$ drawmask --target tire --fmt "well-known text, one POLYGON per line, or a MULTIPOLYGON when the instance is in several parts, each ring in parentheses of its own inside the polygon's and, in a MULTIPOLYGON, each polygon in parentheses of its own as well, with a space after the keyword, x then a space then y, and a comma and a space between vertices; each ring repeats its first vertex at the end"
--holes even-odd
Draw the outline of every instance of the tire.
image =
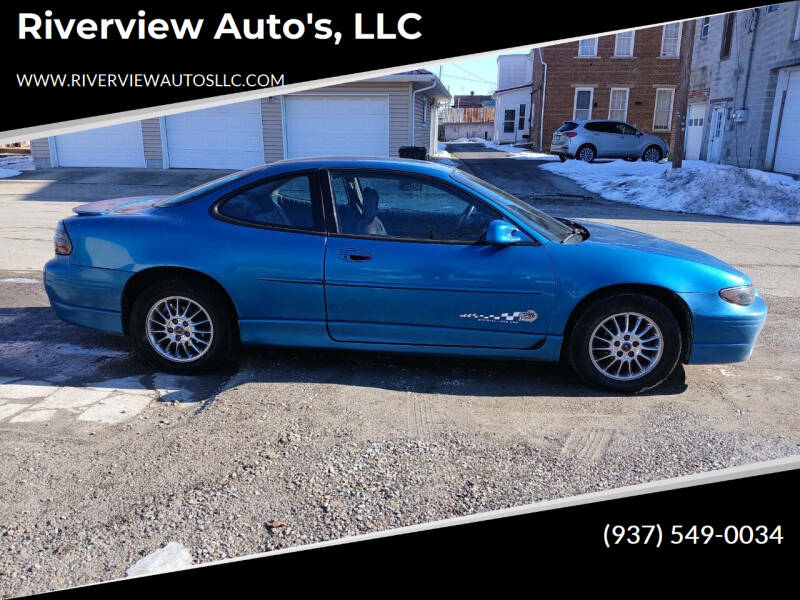
POLYGON ((562 154, 560 154, 558 155, 560 162, 565 162, 567 159, 566 155, 562 154))
POLYGON ((642 160, 646 162, 659 162, 663 157, 661 149, 656 146, 650 146, 643 151, 642 160))
POLYGON ((234 317, 225 300, 217 290, 203 281, 191 279, 171 278, 154 284, 142 291, 133 303, 129 321, 129 335, 136 351, 147 363, 160 370, 181 374, 197 374, 211 371, 219 367, 229 354, 233 343, 234 333, 234 317))
POLYGON ((596 151, 594 147, 587 144, 578 149, 576 154, 576 158, 581 160, 585 162, 591 163, 596 157, 596 151))
POLYGON ((671 311, 661 302, 649 296, 638 294, 620 294, 600 299, 588 306, 577 319, 568 342, 568 357, 573 370, 589 385, 614 392, 637 393, 652 389, 664 382, 675 369, 680 359, 683 342, 679 325, 671 311), (625 327, 625 317, 620 315, 628 315, 628 328, 625 327), (614 328, 612 321, 617 322, 618 328, 614 328), (639 324, 633 319, 641 318, 639 324))

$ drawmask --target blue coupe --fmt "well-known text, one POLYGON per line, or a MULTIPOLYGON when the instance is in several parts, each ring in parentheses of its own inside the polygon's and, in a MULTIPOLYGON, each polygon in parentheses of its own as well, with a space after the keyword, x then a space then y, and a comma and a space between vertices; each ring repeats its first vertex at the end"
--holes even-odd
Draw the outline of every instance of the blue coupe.
POLYGON ((45 287, 56 315, 68 322, 128 336, 139 354, 158 369, 194 374, 218 366, 236 343, 552 361, 566 360, 588 384, 623 392, 637 392, 658 386, 682 362, 695 364, 741 362, 749 357, 766 317, 766 306, 747 276, 709 254, 631 230, 592 222, 553 218, 500 189, 463 171, 425 161, 321 158, 280 162, 235 173, 174 196, 124 198, 81 205, 55 229, 55 256, 44 268, 45 287))

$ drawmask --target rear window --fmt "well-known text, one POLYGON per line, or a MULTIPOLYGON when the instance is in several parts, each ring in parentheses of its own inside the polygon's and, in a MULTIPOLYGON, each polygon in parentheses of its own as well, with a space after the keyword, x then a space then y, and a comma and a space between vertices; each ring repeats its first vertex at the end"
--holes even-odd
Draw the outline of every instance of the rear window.
POLYGON ((564 122, 560 128, 555 132, 559 133, 564 132, 571 131, 577 128, 578 124, 574 122, 564 122))
POLYGON ((211 181, 186 191, 174 195, 156 203, 155 206, 160 207, 166 207, 171 206, 192 200, 211 192, 228 184, 244 178, 252 174, 254 170, 262 168, 260 167, 253 168, 236 172, 211 181))

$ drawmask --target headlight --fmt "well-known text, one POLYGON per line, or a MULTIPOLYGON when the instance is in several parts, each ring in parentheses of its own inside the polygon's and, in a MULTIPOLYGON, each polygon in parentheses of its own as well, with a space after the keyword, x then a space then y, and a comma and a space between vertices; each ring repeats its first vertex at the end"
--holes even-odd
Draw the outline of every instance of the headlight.
POLYGON ((755 288, 751 284, 746 286, 740 286, 722 289, 719 293, 720 297, 728 302, 743 306, 747 306, 753 303, 755 296, 755 288))
POLYGON ((68 255, 72 253, 73 247, 72 243, 63 221, 60 221, 55 230, 53 239, 55 248, 55 253, 59 255, 68 255))

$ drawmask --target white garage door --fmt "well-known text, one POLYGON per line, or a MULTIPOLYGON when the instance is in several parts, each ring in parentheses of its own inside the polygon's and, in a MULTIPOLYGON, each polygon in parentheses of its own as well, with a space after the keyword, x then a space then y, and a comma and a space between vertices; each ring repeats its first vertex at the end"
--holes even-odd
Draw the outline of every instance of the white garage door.
POLYGON ((389 108, 388 96, 347 96, 343 95, 315 96, 285 96, 286 157, 291 158, 318 156, 368 156, 385 157, 389 155, 389 108))
POLYGON ((165 117, 167 146, 170 168, 219 168, 242 169, 264 164, 264 149, 260 100, 246 102, 171 115, 165 117))
POLYGON ((798 124, 800 120, 800 70, 795 70, 788 73, 788 77, 785 100, 781 120, 781 127, 775 153, 774 170, 783 173, 800 174, 800 128, 798 124))
POLYGON ((55 143, 58 165, 69 167, 145 167, 141 122, 135 122, 122 124, 69 134, 55 136, 55 143))

